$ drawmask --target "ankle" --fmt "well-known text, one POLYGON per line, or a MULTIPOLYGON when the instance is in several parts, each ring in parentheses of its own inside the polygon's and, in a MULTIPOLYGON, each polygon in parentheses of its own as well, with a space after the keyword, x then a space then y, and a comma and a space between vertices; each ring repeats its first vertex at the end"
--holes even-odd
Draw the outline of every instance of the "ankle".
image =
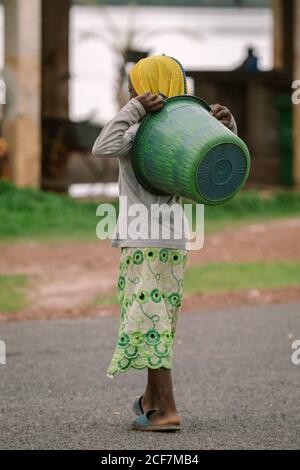
POLYGON ((142 407, 144 411, 151 410, 149 409, 154 409, 158 410, 161 414, 168 415, 177 415, 177 411, 176 406, 174 400, 171 400, 170 397, 166 396, 165 397, 160 395, 154 394, 146 394, 146 392, 143 396, 142 401, 142 407))
POLYGON ((157 408, 159 404, 159 402, 156 396, 148 392, 145 392, 142 398, 142 408, 148 410, 157 408))

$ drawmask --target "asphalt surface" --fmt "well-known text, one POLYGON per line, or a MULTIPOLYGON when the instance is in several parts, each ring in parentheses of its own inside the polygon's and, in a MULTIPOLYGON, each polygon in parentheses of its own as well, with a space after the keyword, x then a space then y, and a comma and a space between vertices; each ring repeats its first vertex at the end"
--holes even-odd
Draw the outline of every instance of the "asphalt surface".
POLYGON ((130 403, 143 391, 145 371, 131 371, 111 379, 106 377, 106 368, 113 352, 119 320, 115 317, 93 319, 25 322, 0 325, 0 338, 7 343, 7 365, 0 365, 0 449, 181 449, 300 449, 300 365, 292 365, 291 358, 293 341, 300 338, 300 303, 278 306, 183 314, 179 321, 173 370, 178 409, 181 415, 183 430, 179 433, 144 433, 128 430, 133 416, 130 403))

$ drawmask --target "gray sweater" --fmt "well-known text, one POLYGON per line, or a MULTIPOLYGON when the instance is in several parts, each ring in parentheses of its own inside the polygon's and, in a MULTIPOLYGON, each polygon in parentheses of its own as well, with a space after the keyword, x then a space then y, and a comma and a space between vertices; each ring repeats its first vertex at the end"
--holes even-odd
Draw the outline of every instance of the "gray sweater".
MULTIPOLYGON (((111 243, 113 247, 164 247, 178 249, 188 249, 189 232, 187 219, 182 209, 181 216, 181 223, 185 230, 179 229, 178 218, 174 219, 172 212, 170 218, 158 217, 151 217, 151 208, 157 207, 152 204, 173 206, 174 203, 181 206, 182 198, 175 195, 156 195, 149 192, 137 181, 131 164, 132 150, 135 135, 142 119, 147 112, 137 98, 132 98, 118 113, 114 118, 105 125, 93 146, 92 153, 95 157, 106 158, 118 158, 119 168, 119 178, 118 182, 120 201, 120 207, 118 220, 115 232, 111 243), (136 215, 132 215, 129 211, 133 204, 143 204, 148 213, 138 213, 143 230, 148 236, 138 239, 130 233, 125 233, 129 225, 136 219, 136 215), (158 237, 153 238, 153 233, 159 233, 158 237)), ((233 132, 237 133, 236 123, 233 118, 229 126, 233 132)))

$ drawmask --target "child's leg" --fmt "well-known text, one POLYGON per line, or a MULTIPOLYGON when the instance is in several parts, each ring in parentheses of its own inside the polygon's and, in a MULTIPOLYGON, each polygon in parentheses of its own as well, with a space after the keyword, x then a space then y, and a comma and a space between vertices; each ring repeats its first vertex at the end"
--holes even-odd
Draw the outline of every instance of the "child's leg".
MULTIPOLYGON (((122 248, 117 286, 120 303, 120 325, 116 349, 107 373, 111 378, 118 372, 123 372, 132 367, 138 369, 148 368, 153 369, 171 369, 173 350, 173 345, 176 329, 177 318, 180 311, 183 288, 183 278, 186 261, 186 253, 182 250, 176 250, 164 248, 143 248, 122 248)), ((149 388, 152 383, 152 378, 149 382, 149 388)))
POLYGON ((180 424, 180 419, 177 412, 173 389, 171 370, 164 368, 158 369, 148 369, 148 380, 147 387, 142 400, 142 406, 144 413, 151 409, 156 409, 157 411, 151 415, 150 420, 152 423, 159 424, 180 424))
MULTIPOLYGON (((154 424, 180 424, 180 419, 177 412, 173 388, 171 370, 163 367, 156 369, 148 368, 148 380, 145 392, 143 396, 141 404, 144 413, 151 409, 151 410, 155 409, 158 411, 150 415, 150 421, 154 424)), ((181 300, 183 286, 183 274, 185 270, 187 259, 187 253, 183 253, 183 264, 178 265, 178 270, 176 273, 182 281, 177 280, 174 272, 172 268, 172 275, 176 280, 180 287, 176 291, 176 285, 172 288, 168 290, 179 295, 181 300)), ((178 304, 176 301, 176 307, 169 311, 172 328, 172 332, 175 336, 177 320, 178 314, 181 308, 181 301, 178 304)), ((165 287, 169 287, 167 283, 165 287)), ((174 251, 174 256, 177 254, 174 251)), ((168 292, 169 296, 170 299, 170 292, 168 292)))

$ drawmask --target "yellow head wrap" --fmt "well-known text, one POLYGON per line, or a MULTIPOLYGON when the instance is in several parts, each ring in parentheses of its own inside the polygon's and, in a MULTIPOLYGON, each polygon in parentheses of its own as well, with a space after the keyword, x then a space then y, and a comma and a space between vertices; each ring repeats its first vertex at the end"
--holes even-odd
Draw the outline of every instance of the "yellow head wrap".
POLYGON ((140 60, 130 69, 129 74, 134 89, 138 95, 148 92, 153 94, 162 93, 168 97, 185 94, 188 92, 185 74, 179 62, 175 59, 165 55, 158 55, 156 56, 151 56, 140 60))

